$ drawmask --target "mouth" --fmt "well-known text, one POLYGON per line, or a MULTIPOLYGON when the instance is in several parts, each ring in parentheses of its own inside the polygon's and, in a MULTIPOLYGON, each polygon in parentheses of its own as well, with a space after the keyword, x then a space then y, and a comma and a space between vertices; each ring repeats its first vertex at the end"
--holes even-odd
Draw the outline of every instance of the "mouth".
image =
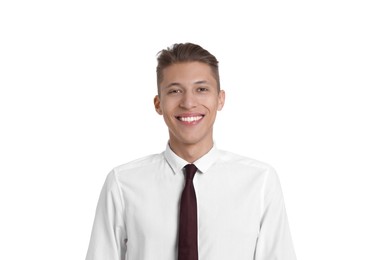
POLYGON ((176 116, 176 120, 177 119, 182 122, 185 123, 190 124, 199 122, 205 115, 201 114, 197 114, 199 115, 186 115, 176 116))

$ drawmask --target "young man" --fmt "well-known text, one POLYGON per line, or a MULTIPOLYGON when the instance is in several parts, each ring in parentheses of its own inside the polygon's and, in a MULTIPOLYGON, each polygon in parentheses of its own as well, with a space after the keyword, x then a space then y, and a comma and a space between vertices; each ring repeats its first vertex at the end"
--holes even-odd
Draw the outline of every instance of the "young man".
POLYGON ((213 143, 213 125, 218 111, 224 107, 225 93, 220 89, 218 62, 214 56, 198 45, 187 43, 175 45, 159 52, 157 71, 158 94, 154 99, 155 108, 158 114, 162 115, 169 130, 169 141, 164 152, 148 156, 118 167, 114 168, 107 178, 100 196, 86 260, 157 260, 292 260, 296 260, 289 230, 280 184, 276 173, 269 165, 224 151, 218 150, 213 143))

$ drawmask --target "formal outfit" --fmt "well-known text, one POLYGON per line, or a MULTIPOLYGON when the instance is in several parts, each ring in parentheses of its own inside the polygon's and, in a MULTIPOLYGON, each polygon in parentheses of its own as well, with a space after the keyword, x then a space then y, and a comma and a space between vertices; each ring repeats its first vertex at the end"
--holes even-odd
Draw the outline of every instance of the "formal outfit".
MULTIPOLYGON (((199 260, 296 260, 289 229, 280 182, 274 169, 267 164, 218 149, 214 146, 208 153, 193 163, 198 169, 192 180, 197 202, 198 254, 199 260)), ((86 260, 177 260, 178 254, 179 221, 180 215, 180 200, 186 181, 184 167, 189 163, 177 156, 167 144, 166 150, 160 154, 151 155, 114 168, 108 175, 101 192, 97 208, 86 260)))

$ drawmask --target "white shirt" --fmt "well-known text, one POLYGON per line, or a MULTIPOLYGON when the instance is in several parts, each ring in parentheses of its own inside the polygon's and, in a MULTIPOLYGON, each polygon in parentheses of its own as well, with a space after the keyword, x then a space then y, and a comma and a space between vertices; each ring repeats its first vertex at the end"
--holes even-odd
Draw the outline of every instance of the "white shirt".
MULTIPOLYGON (((266 164, 227 152, 219 150, 214 147, 205 155, 194 163, 199 168, 194 180, 198 209, 198 240, 199 260, 296 260, 289 230, 280 182, 273 168, 266 164)), ((86 260, 177 260, 178 222, 180 197, 185 183, 183 168, 188 163, 176 155, 168 146, 163 153, 142 158, 115 168, 108 175, 100 195, 86 260)))

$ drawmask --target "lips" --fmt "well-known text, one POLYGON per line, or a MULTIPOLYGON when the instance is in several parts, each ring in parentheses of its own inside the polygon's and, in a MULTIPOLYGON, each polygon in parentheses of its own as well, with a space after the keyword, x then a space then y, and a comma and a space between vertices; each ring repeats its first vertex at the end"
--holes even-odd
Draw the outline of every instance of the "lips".
POLYGON ((177 119, 182 122, 187 123, 195 123, 201 120, 204 116, 203 114, 193 114, 189 115, 182 115, 176 116, 177 119))

